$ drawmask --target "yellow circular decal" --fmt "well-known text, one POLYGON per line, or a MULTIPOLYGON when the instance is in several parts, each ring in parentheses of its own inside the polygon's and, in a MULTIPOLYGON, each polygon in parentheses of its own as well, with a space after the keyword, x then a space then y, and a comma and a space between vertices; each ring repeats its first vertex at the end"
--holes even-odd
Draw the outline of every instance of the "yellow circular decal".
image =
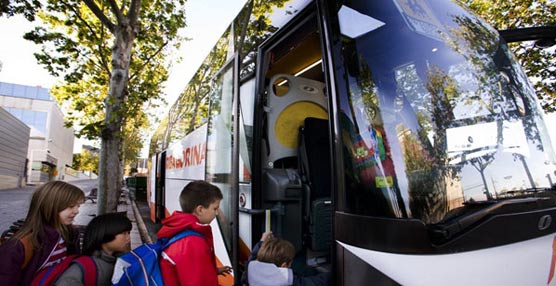
POLYGON ((319 105, 315 103, 307 101, 301 101, 290 105, 281 112, 278 117, 275 124, 274 130, 277 141, 282 145, 293 149, 297 148, 299 126, 302 126, 305 118, 310 117, 323 119, 327 119, 328 117, 327 111, 319 105))

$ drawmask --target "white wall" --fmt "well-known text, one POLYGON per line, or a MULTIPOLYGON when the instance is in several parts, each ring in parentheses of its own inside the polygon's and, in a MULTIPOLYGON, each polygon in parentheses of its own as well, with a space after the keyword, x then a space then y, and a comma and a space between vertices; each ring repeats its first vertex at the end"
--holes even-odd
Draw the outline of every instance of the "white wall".
POLYGON ((26 165, 27 153, 27 149, 29 141, 29 136, 30 128, 25 124, 12 115, 4 109, 0 107, 0 189, 14 188, 21 187, 24 183, 24 176, 26 165))
POLYGON ((58 179, 64 179, 66 165, 71 167, 73 158, 74 138, 73 128, 65 128, 64 123, 63 114, 56 105, 52 105, 47 122, 47 148, 50 152, 51 155, 58 159, 57 167, 58 171, 58 179))
MULTIPOLYGON (((46 120, 46 134, 31 126, 29 144, 27 158, 31 161, 46 161, 48 155, 55 158, 56 163, 57 175, 54 179, 63 179, 65 175, 65 165, 71 166, 73 158, 74 132, 73 128, 64 128, 64 118, 63 114, 54 101, 7 96, 0 96, 0 106, 28 110, 45 112, 48 114, 46 120)), ((31 164, 29 164, 28 174, 31 175, 31 164)))

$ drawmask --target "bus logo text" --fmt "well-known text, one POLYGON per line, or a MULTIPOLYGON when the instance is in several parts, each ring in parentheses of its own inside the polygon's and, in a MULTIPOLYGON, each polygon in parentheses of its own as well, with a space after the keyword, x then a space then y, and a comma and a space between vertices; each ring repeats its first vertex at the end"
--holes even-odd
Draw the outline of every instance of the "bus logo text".
POLYGON ((195 166, 200 165, 204 162, 205 158, 205 142, 197 145, 190 147, 185 148, 180 155, 176 156, 169 155, 166 159, 166 170, 175 169, 179 169, 191 166, 195 166))

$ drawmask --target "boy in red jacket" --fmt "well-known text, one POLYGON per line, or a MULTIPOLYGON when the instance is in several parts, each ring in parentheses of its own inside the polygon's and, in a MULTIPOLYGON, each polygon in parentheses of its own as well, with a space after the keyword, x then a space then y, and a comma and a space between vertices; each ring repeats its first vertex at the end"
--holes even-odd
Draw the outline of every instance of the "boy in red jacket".
POLYGON ((210 223, 218 214, 219 206, 223 196, 219 188, 209 183, 202 181, 193 181, 184 187, 179 198, 182 211, 176 211, 169 217, 162 221, 163 226, 157 234, 159 239, 165 237, 170 238, 187 229, 198 233, 200 235, 189 235, 177 241, 164 250, 161 255, 160 266, 163 279, 165 285, 218 286, 218 280, 217 275, 230 273, 232 269, 228 266, 217 268, 215 257, 212 232, 210 223))

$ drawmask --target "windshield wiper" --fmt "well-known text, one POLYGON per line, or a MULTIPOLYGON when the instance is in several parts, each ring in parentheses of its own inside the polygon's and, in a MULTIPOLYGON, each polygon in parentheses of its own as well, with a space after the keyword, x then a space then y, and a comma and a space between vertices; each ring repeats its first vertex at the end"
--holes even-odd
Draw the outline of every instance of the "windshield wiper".
POLYGON ((507 199, 495 202, 491 205, 473 213, 469 215, 463 216, 459 218, 456 218, 447 223, 435 225, 433 229, 431 230, 434 237, 439 237, 443 239, 443 240, 447 240, 451 238, 455 235, 461 232, 470 226, 476 223, 504 206, 518 204, 533 203, 546 200, 552 199, 548 197, 531 197, 529 198, 521 198, 507 199))

